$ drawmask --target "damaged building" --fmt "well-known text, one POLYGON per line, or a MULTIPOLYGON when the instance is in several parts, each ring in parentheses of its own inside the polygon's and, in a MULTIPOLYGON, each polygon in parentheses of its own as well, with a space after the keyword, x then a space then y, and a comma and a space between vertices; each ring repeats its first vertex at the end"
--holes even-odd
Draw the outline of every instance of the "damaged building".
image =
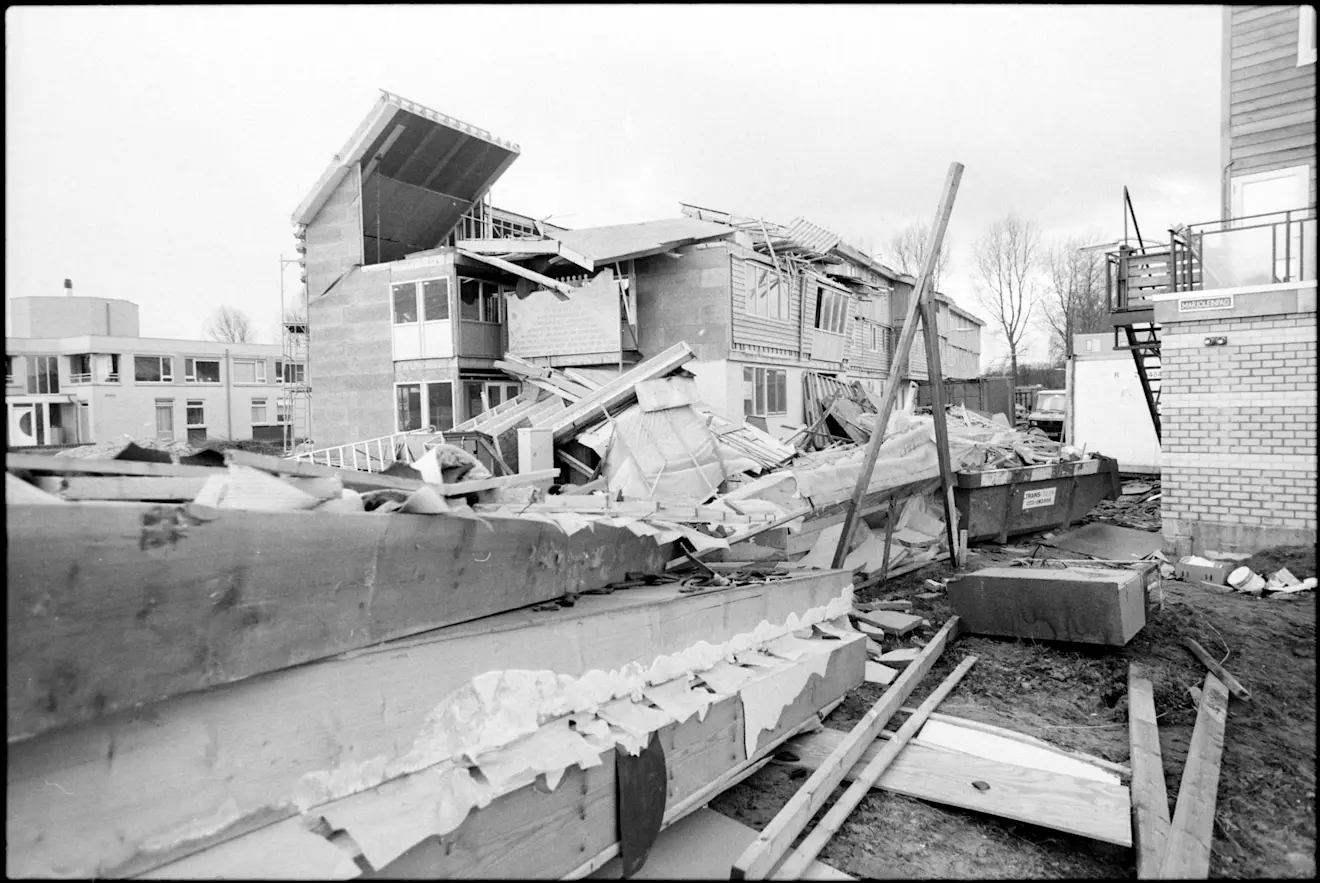
MULTIPOLYGON (((681 217, 569 231, 491 205, 489 189, 520 153, 517 144, 385 92, 294 214, 306 278, 309 328, 315 343, 308 374, 314 401, 317 447, 340 445, 428 427, 447 431, 520 394, 523 378, 501 371, 496 364, 508 354, 545 365, 610 376, 683 340, 697 355, 690 365, 703 401, 731 421, 749 419, 773 433, 786 434, 806 423, 804 374, 857 381, 877 395, 887 379, 905 301, 915 281, 802 218, 785 225, 684 204, 681 217)), ((981 321, 938 295, 941 354, 946 378, 974 378, 979 372, 981 321)), ((925 350, 918 339, 907 372, 913 380, 925 379, 925 350)))

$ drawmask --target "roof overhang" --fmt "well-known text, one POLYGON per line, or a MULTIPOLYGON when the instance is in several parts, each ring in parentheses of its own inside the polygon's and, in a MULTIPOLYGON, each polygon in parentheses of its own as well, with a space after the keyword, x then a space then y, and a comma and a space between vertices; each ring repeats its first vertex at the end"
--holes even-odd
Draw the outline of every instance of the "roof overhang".
POLYGON ((519 154, 518 145, 497 138, 490 133, 382 90, 380 98, 294 213, 291 220, 298 225, 311 224, 339 183, 357 167, 361 167, 363 216, 368 228, 364 234, 399 243, 422 247, 433 246, 453 229, 465 213, 483 196, 519 154), (379 230, 374 226, 379 216, 379 230))

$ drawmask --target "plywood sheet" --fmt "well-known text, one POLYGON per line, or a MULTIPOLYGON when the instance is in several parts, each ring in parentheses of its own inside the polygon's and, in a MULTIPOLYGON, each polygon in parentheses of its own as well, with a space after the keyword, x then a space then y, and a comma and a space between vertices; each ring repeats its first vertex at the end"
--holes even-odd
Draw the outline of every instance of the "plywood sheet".
POLYGON ((1144 531, 1111 525, 1100 522, 1093 522, 1042 542, 1046 546, 1077 552, 1101 560, 1139 561, 1147 558, 1164 547, 1164 539, 1161 533, 1144 531))
MULTIPOLYGON (((907 796, 1012 819, 1128 847, 1132 845, 1129 791, 1127 787, 1007 764, 913 741, 909 743, 881 776, 875 787, 907 796), (990 787, 982 790, 972 784, 979 781, 990 787)), ((785 747, 799 758, 790 765, 812 770, 822 763, 847 734, 827 729, 792 739, 785 747)), ((846 777, 851 782, 884 746, 883 741, 872 744, 846 777)))

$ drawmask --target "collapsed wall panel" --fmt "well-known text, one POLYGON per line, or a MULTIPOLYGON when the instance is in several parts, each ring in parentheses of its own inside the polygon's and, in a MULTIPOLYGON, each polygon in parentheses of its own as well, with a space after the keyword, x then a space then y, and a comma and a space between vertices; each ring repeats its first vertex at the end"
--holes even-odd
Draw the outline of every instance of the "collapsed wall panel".
MULTIPOLYGON (((731 766, 761 748, 801 712, 820 707, 861 681, 864 657, 849 651, 837 677, 813 655, 825 641, 795 641, 790 632, 846 614, 853 599, 849 574, 833 571, 777 582, 772 592, 756 586, 688 596, 672 586, 645 587, 580 598, 575 607, 553 612, 515 611, 166 700, 10 744, 8 761, 7 870, 10 876, 112 876, 141 873, 210 849, 250 858, 236 839, 281 824, 311 830, 303 821, 344 811, 344 800, 392 789, 435 806, 434 781, 465 782, 467 766, 502 759, 512 784, 522 788, 512 754, 552 723, 575 715, 600 748, 636 750, 639 733, 666 727, 673 718, 635 697, 660 694, 659 708, 671 700, 651 689, 693 675, 716 687, 710 703, 739 694, 744 721, 738 738, 716 737, 731 766), (783 662, 806 664, 805 675, 785 674, 783 662)), ((493 807, 504 794, 451 787, 438 797, 473 800, 456 818, 460 825, 473 808, 493 807)))

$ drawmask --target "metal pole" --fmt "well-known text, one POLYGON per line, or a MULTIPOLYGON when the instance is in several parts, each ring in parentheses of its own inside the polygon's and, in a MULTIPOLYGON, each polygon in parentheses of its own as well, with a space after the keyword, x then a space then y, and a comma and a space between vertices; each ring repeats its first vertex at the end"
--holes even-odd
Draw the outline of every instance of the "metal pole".
POLYGON ((916 319, 921 301, 930 285, 936 259, 942 245, 964 166, 954 161, 950 166, 931 232, 921 270, 906 313, 906 317, 892 364, 884 398, 868 443, 866 454, 848 510, 833 561, 834 569, 841 568, 847 556, 849 542, 857 523, 861 501, 867 492, 887 424, 894 405, 916 332, 916 319))

